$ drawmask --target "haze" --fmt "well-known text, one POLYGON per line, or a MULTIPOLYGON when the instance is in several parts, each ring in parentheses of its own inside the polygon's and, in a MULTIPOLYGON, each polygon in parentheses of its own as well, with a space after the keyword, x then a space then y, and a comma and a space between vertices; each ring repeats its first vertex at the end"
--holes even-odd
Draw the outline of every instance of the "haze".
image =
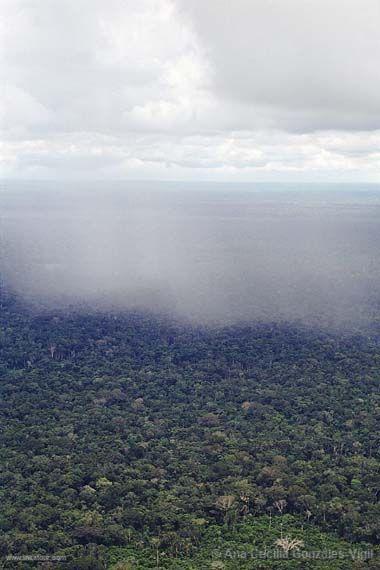
POLYGON ((141 309, 163 313, 200 323, 227 323, 260 320, 296 320, 330 325, 355 324, 369 320, 379 290, 380 192, 377 186, 255 186, 125 183, 79 185, 14 183, 0 194, 2 217, 2 256, 1 269, 6 286, 27 301, 49 309, 72 306, 108 309, 141 309))
POLYGON ((0 95, 2 152, 0 162, 4 189, 1 193, 2 275, 7 287, 39 307, 141 308, 199 322, 216 323, 279 319, 334 324, 368 322, 378 299, 378 185, 380 181, 380 0, 236 0, 232 3, 213 0, 80 0, 51 1, 3 0, 0 32, 2 86, 0 95), (287 188, 272 185, 289 181, 287 188), (317 186, 323 182, 339 186, 317 186))

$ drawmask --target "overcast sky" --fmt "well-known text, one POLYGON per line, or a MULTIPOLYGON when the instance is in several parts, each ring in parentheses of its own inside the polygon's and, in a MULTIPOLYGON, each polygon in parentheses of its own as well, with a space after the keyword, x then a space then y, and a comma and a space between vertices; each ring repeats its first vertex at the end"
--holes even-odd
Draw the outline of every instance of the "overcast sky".
POLYGON ((2 176, 8 178, 109 178, 181 180, 226 180, 380 181, 380 0, 156 0, 1 0, 2 176))

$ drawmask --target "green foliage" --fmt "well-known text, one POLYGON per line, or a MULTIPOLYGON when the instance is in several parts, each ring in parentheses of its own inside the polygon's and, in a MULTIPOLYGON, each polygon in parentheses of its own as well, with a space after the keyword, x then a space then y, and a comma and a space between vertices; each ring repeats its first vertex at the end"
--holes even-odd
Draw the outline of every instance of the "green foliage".
MULTIPOLYGON (((197 328, 142 314, 53 313, 32 314, 12 299, 3 300, 1 315, 0 382, 0 444, 1 476, 0 555, 54 554, 67 556, 66 568, 70 563, 103 564, 109 553, 122 552, 140 560, 142 555, 167 568, 197 568, 197 553, 206 560, 215 537, 245 546, 244 537, 261 536, 256 524, 267 526, 268 515, 272 521, 270 541, 279 521, 289 514, 311 531, 310 542, 322 528, 321 542, 328 540, 331 533, 350 543, 378 543, 380 537, 379 398, 378 388, 380 356, 379 333, 335 334, 304 327, 272 324, 215 329, 197 328), (170 566, 173 560, 187 560, 184 566, 170 566)), ((240 567, 227 559, 226 568, 240 567)))
MULTIPOLYGON (((175 559, 169 558, 164 550, 159 551, 159 567, 163 569, 181 569, 185 570, 198 569, 220 569, 233 570, 258 568, 263 569, 302 569, 306 568, 332 570, 353 570, 363 564, 368 568, 368 563, 376 558, 373 548, 364 544, 354 546, 333 536, 322 532, 313 525, 305 525, 301 517, 284 515, 271 519, 267 516, 253 517, 248 516, 245 520, 228 529, 226 526, 210 525, 205 532, 202 539, 193 552, 175 559), (281 536, 293 539, 298 539, 304 544, 286 554, 276 543, 281 536)), ((155 553, 151 550, 111 547, 107 553, 109 567, 113 570, 122 570, 130 568, 153 569, 157 567, 155 553)))

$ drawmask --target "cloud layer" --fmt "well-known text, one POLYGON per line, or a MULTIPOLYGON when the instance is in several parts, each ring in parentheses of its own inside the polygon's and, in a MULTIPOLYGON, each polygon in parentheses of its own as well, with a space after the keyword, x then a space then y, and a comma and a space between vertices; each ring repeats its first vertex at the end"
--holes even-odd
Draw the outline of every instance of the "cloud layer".
POLYGON ((236 0, 232 6, 226 2, 193 0, 189 2, 182 0, 184 10, 190 14, 203 45, 207 46, 207 53, 212 63, 215 89, 220 95, 255 107, 269 127, 281 126, 292 131, 331 129, 345 129, 372 130, 380 128, 380 73, 379 69, 380 45, 378 26, 380 19, 380 2, 376 0, 365 0, 359 4, 356 0, 286 0, 282 1, 260 0, 236 0))
POLYGON ((5 177, 44 178, 131 178, 251 180, 294 179, 380 180, 380 42, 377 25, 380 20, 379 0, 333 0, 290 0, 276 1, 238 0, 232 4, 217 1, 123 0, 99 1, 3 0, 2 57, 2 168, 5 177))

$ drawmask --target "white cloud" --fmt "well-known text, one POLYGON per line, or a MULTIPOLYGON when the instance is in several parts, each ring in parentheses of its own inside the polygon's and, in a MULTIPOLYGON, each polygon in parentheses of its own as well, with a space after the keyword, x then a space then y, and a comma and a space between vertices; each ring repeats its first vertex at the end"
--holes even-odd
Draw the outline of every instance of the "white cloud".
POLYGON ((380 180, 380 66, 380 44, 376 23, 380 8, 378 0, 364 0, 360 4, 351 0, 291 0, 275 1, 237 0, 233 3, 168 0, 111 0, 106 3, 100 0, 32 0, 3 0, 2 57, 3 81, 2 106, 3 174, 12 177, 92 177, 243 180, 290 177, 380 180))
POLYGON ((380 36, 379 32, 380 12, 379 0, 257 0, 235 0, 233 4, 216 0, 190 0, 179 0, 185 13, 191 16, 193 25, 214 67, 214 88, 219 96, 245 102, 249 106, 263 106, 288 130, 344 129, 380 129, 380 36))
POLYGON ((371 133, 371 145, 368 149, 368 133, 326 133, 322 132, 303 134, 260 131, 254 132, 236 132, 205 135, 180 135, 164 133, 148 133, 136 132, 118 136, 89 133, 64 134, 44 139, 25 141, 14 140, 3 144, 3 169, 6 174, 28 177, 61 178, 141 178, 176 179, 212 179, 224 181, 228 178, 241 181, 283 179, 307 180, 309 176, 323 179, 379 181, 380 163, 380 131, 371 133))

